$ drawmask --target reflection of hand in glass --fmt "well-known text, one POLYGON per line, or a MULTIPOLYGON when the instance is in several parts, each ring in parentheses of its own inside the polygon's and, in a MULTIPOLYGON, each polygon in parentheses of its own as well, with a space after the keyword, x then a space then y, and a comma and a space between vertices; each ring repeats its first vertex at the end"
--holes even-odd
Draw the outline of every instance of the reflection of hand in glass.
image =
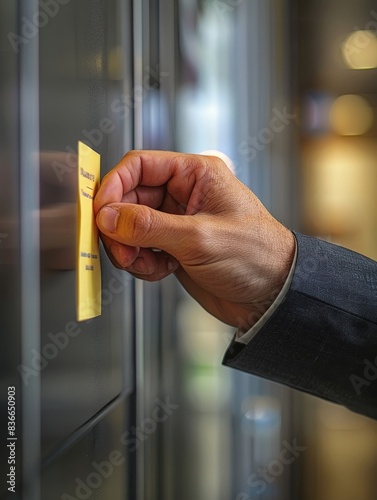
POLYGON ((75 268, 76 226, 76 199, 77 177, 77 167, 72 162, 72 154, 69 154, 69 164, 67 160, 68 154, 63 152, 47 151, 42 151, 40 155, 40 228, 41 260, 41 266, 46 269, 65 270, 75 268))
MULTIPOLYGON (((76 226, 77 159, 70 153, 51 151, 41 151, 40 156, 40 208, 38 213, 40 225, 40 237, 41 267, 45 269, 65 270, 66 269, 75 269, 76 226)), ((0 255, 2 263, 14 263, 18 257, 18 253, 14 251, 19 245, 19 219, 15 216, 5 216, 0 216, 0 255)), ((5 199, 1 198, 2 206, 6 208, 6 192, 3 184, 5 199)))

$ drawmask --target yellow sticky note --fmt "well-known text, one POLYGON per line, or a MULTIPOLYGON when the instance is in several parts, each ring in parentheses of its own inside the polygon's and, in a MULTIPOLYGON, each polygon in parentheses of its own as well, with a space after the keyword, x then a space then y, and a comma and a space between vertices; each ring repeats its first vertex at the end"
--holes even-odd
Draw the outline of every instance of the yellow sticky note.
POLYGON ((99 239, 98 230, 95 221, 93 207, 93 199, 99 187, 100 181, 100 155, 83 143, 79 141, 78 146, 78 204, 77 245, 76 251, 77 255, 77 318, 79 322, 85 320, 101 315, 101 273, 99 247, 99 239))

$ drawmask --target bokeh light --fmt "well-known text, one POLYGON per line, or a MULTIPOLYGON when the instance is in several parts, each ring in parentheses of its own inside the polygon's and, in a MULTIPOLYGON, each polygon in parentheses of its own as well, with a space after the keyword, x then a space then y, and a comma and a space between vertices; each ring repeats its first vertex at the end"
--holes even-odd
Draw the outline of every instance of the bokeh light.
POLYGON ((334 131, 340 135, 352 136, 357 135, 361 135, 367 132, 370 128, 373 122, 373 111, 366 99, 358 95, 342 95, 335 100, 332 105, 330 111, 330 122, 334 131))
POLYGON ((370 30, 359 30, 351 33, 345 40, 342 45, 342 52, 343 58, 347 66, 352 69, 359 69, 357 70, 377 68, 377 37, 375 32, 370 30))

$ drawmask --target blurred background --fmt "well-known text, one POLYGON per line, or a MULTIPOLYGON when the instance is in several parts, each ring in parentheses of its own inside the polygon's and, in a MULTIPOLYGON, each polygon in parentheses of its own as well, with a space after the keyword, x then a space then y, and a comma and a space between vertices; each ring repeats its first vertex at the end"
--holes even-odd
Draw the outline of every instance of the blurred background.
POLYGON ((16 386, 17 494, 9 493, 4 480, 0 486, 0 498, 38 499, 187 500, 375 500, 377 493, 377 423, 309 395, 221 366, 221 360, 234 332, 204 312, 171 277, 160 283, 142 283, 113 269, 102 249, 102 316, 78 324, 75 311, 77 140, 85 142, 102 155, 101 175, 110 170, 128 149, 166 149, 197 153, 207 150, 219 150, 231 159, 236 175, 255 192, 275 217, 293 229, 337 243, 377 260, 377 3, 370 0, 42 0, 16 0, 0 3, 0 320, 4 346, 0 354, 1 477, 9 472, 6 442, 7 387, 16 386))

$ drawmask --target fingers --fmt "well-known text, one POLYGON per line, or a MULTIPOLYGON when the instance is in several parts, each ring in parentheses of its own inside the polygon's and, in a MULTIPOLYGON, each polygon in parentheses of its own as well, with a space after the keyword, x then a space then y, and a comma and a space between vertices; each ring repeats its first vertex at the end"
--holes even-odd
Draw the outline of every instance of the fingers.
POLYGON ((158 279, 176 270, 179 266, 179 262, 193 262, 193 255, 198 256, 198 250, 210 240, 211 223, 206 224, 206 215, 226 212, 224 205, 230 190, 229 179, 234 177, 219 158, 160 151, 135 151, 127 154, 121 161, 103 180, 94 202, 96 221, 109 256, 114 264, 129 271, 136 276, 151 280, 158 279), (152 249, 164 250, 159 255, 152 249))
POLYGON ((110 260, 114 266, 120 269, 125 270, 139 278, 150 281, 155 281, 163 278, 176 271, 179 267, 179 262, 170 255, 163 252, 157 252, 150 249, 141 249, 137 247, 131 247, 122 244, 105 236, 102 236, 106 251, 110 260))
POLYGON ((176 271, 180 265, 178 261, 168 254, 164 252, 158 252, 148 249, 141 249, 137 258, 131 266, 125 269, 136 277, 149 281, 155 281, 163 278, 176 271))
POLYGON ((127 195, 137 198, 137 203, 144 204, 156 208, 157 201, 161 202, 166 188, 177 202, 182 204, 187 205, 194 187, 199 182, 204 185, 205 173, 209 171, 206 157, 198 155, 188 155, 180 153, 160 151, 133 151, 126 154, 117 166, 105 176, 94 201, 94 207, 95 215, 105 204, 121 202, 127 200, 127 195), (140 188, 144 186, 155 189, 145 190, 140 188), (130 195, 131 191, 135 193, 130 195))
POLYGON ((128 259, 134 258, 130 254, 129 247, 158 248, 178 258, 183 256, 182 252, 190 253, 193 246, 202 239, 200 224, 194 217, 169 214, 152 209, 148 206, 125 203, 113 203, 104 207, 98 212, 96 220, 98 227, 102 234, 111 240, 106 240, 110 251, 114 241, 126 246, 121 250, 124 260, 119 254, 118 257, 122 263, 128 265, 128 259))
POLYGON ((139 247, 134 247, 121 244, 115 240, 101 233, 101 238, 103 242, 106 252, 113 265, 119 268, 125 269, 132 265, 132 264, 137 258, 140 251, 139 247))

